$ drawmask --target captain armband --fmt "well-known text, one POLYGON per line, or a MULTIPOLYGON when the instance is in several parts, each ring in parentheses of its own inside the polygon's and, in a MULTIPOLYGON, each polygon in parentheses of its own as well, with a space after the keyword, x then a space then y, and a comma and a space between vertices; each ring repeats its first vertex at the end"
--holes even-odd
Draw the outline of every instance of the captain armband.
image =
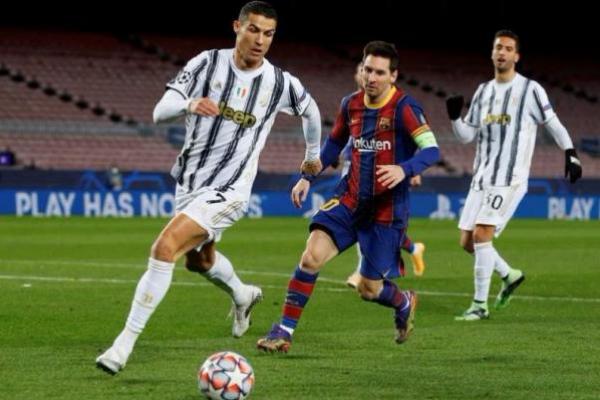
POLYGON ((435 137, 432 131, 426 131, 413 138, 415 142, 416 143, 420 150, 429 147, 438 147, 438 145, 435 137))

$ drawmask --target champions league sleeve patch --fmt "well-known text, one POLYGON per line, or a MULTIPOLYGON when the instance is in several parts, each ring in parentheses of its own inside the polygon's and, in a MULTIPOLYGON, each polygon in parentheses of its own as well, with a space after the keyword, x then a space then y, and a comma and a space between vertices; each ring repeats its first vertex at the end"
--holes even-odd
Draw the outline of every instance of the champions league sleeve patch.
POLYGON ((180 85, 184 85, 191 81, 192 77, 192 73, 184 69, 183 69, 178 72, 178 74, 168 83, 171 85, 177 84, 180 85))

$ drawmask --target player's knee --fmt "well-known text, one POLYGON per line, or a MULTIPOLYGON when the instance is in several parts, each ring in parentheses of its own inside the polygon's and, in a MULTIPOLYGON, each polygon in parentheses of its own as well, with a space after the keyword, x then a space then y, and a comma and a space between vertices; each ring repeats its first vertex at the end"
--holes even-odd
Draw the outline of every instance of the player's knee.
POLYGON ((460 238, 459 243, 462 248, 467 252, 471 254, 474 252, 473 243, 473 232, 471 231, 466 231, 462 230, 460 238))
POLYGON ((487 228, 479 228, 479 227, 474 230, 472 239, 472 243, 482 243, 491 241, 493 239, 493 235, 494 231, 492 226, 492 228, 485 227, 487 228))
POLYGON ((174 238, 171 234, 167 232, 163 232, 156 240, 153 244, 151 250, 151 254, 152 258, 163 261, 172 262, 174 261, 176 252, 176 247, 174 238))
POLYGON ((193 272, 201 273, 204 272, 198 265, 198 264, 186 258, 185 265, 185 267, 188 271, 193 272))
POLYGON ((467 238, 461 237, 460 242, 460 246, 467 252, 471 254, 474 252, 473 243, 472 239, 471 238, 467 238))
POLYGON ((357 290, 361 298, 366 301, 372 301, 377 298, 377 294, 370 285, 369 285, 363 280, 361 280, 358 284, 357 286, 357 290))
POLYGON ((203 273, 209 270, 214 265, 215 261, 215 257, 213 253, 196 252, 196 250, 186 253, 186 261, 185 266, 189 271, 194 272, 203 273))
POLYGON ((324 262, 323 258, 310 249, 306 249, 302 255, 300 265, 302 269, 307 270, 314 273, 318 272, 321 268, 324 262))

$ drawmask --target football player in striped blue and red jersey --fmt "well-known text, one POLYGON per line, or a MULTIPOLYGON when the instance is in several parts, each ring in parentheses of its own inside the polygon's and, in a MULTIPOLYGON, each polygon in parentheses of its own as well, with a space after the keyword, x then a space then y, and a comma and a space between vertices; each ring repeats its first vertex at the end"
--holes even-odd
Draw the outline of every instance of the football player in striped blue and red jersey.
MULTIPOLYGON (((413 242, 406 231, 401 244, 401 249, 409 253, 413 268, 413 272, 416 277, 422 277, 426 266, 424 260, 425 244, 421 242, 413 242)), ((342 150, 342 157, 343 161, 341 175, 340 175, 343 180, 350 170, 352 156, 353 140, 349 139, 347 146, 342 150)), ((356 246, 358 256, 357 265, 354 272, 347 278, 346 282, 347 286, 356 289, 360 280, 360 270, 362 262, 362 254, 360 250, 360 246, 356 246)), ((359 91, 363 89, 362 61, 357 64, 354 76, 354 80, 359 91)), ((410 187, 414 187, 421 186, 422 182, 422 175, 415 175, 409 180, 410 187)), ((402 256, 399 263, 403 263, 402 256)), ((331 165, 335 168, 337 166, 331 165)))
MULTIPOLYGON (((409 180, 439 160, 440 155, 435 137, 428 125, 420 105, 411 97, 395 86, 398 70, 399 56, 393 44, 376 41, 368 43, 364 49, 362 75, 364 88, 344 98, 334 126, 321 152, 321 161, 324 169, 333 164, 350 138, 353 144, 350 171, 337 187, 335 197, 325 203, 312 219, 309 238, 304 253, 290 280, 280 323, 274 324, 270 332, 257 342, 258 349, 287 352, 291 344, 292 336, 304 308, 312 293, 320 270, 325 263, 357 242, 363 255, 358 290, 363 299, 393 308, 397 343, 402 343, 407 340, 412 328, 417 299, 415 292, 401 290, 390 280, 401 275, 399 250, 409 217, 409 180)), ((305 199, 315 176, 303 175, 292 191, 292 201, 299 208, 305 199)))

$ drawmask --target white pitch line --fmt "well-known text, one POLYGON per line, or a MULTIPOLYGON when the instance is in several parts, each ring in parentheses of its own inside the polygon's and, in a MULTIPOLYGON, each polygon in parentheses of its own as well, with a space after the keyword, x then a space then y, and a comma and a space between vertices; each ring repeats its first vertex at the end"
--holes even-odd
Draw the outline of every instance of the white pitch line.
MULTIPOLYGON (((130 263, 97 261, 85 260, 38 260, 16 260, 0 259, 0 264, 20 264, 42 266, 62 265, 69 266, 82 266, 91 267, 129 269, 147 269, 146 265, 142 263, 130 263)), ((280 277, 289 278, 291 277, 291 273, 284 273, 236 269, 236 272, 243 274, 280 277)), ((343 285, 345 286, 345 282, 320 276, 319 281, 343 285)))
POLYGON ((142 262, 138 263, 108 262, 104 261, 82 260, 48 260, 14 259, 0 259, 0 264, 24 264, 29 265, 33 264, 41 266, 63 265, 68 266, 88 266, 92 267, 115 268, 138 269, 146 269, 147 265, 142 262))
MULTIPOLYGON (((87 278, 65 277, 55 277, 22 275, 0 275, 0 280, 15 280, 30 281, 80 283, 97 283, 120 284, 137 284, 138 280, 117 279, 107 278, 87 278)), ((512 298, 524 300, 543 301, 562 301, 586 303, 600 303, 600 298, 587 298, 548 296, 519 295, 512 298)), ((417 290, 420 295, 444 297, 471 297, 472 293, 456 292, 445 292, 422 290, 417 290)), ((212 284, 204 282, 173 281, 171 285, 180 286, 195 286, 202 287, 213 286, 212 284)), ((266 275, 284 277, 289 277, 289 274, 254 271, 243 270, 239 272, 251 275, 266 275)), ((347 292, 351 289, 345 288, 322 287, 317 290, 332 292, 347 292)), ((344 285, 346 284, 342 281, 325 278, 319 278, 320 281, 344 285)), ((284 289, 286 286, 276 285, 261 285, 261 287, 271 289, 284 289)))
MULTIPOLYGON (((63 283, 97 283, 120 284, 129 284, 134 285, 138 283, 138 280, 117 279, 105 278, 86 278, 64 277, 50 277, 23 275, 0 275, 0 280, 36 281, 42 282, 63 283)), ((173 281, 171 285, 177 286, 200 287, 206 287, 215 286, 211 283, 201 282, 173 281)), ((326 287, 321 289, 321 290, 333 292, 347 292, 350 290, 346 288, 330 288, 326 287)), ((259 285, 263 288, 274 289, 282 289, 284 286, 276 285, 259 285)))

